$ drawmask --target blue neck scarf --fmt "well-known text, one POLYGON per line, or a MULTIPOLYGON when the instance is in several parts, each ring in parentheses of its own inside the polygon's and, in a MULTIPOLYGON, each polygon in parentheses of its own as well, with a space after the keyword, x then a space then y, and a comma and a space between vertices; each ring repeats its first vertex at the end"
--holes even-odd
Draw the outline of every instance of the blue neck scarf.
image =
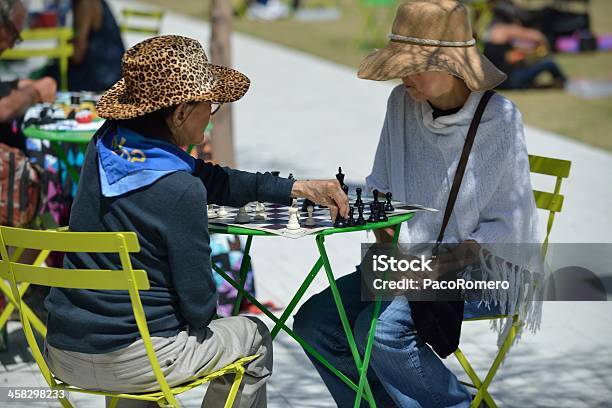
POLYGON ((185 171, 191 174, 195 169, 195 160, 180 148, 168 142, 142 136, 124 127, 119 126, 110 128, 97 140, 96 145, 98 156, 99 171, 102 194, 106 197, 115 197, 150 185, 165 175, 179 171, 185 171))

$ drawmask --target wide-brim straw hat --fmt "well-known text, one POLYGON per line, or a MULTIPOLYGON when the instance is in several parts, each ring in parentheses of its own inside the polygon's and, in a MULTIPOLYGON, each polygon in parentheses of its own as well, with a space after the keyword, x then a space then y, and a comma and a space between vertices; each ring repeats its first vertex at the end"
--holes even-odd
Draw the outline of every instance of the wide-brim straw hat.
POLYGON ((416 73, 431 71, 445 71, 464 80, 468 88, 475 92, 494 88, 506 79, 506 75, 497 68, 477 49, 466 7, 455 0, 413 0, 401 4, 397 11, 388 43, 385 47, 370 54, 362 61, 358 73, 358 78, 382 81, 401 78, 416 73))
POLYGON ((164 108, 187 102, 211 101, 217 103, 233 102, 241 98, 249 89, 250 81, 244 74, 232 69, 210 63, 201 44, 196 40, 182 36, 166 35, 151 38, 137 44, 127 50, 122 59, 122 69, 123 77, 107 91, 103 94, 96 107, 99 116, 108 119, 131 119, 164 108))

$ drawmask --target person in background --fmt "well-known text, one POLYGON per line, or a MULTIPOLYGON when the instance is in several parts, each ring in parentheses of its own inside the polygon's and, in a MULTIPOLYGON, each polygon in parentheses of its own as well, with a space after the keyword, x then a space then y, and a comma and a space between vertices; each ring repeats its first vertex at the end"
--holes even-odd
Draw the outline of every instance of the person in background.
POLYGON ((274 20, 286 18, 289 16, 289 7, 280 0, 256 0, 248 7, 247 15, 250 19, 259 20, 274 20))
MULTIPOLYGON (((125 50, 122 40, 120 29, 107 3, 103 0, 72 0, 74 39, 73 38, 74 53, 70 60, 68 76, 68 87, 70 91, 85 91, 102 92, 108 89, 121 78, 121 59, 125 50)), ((58 79, 59 73, 57 65, 52 65, 48 72, 58 79)))
POLYGON ((542 73, 549 72, 553 79, 549 87, 563 88, 566 82, 566 78, 561 69, 550 55, 550 47, 544 34, 538 30, 525 27, 521 21, 522 11, 510 0, 494 1, 492 12, 493 19, 485 35, 485 42, 484 55, 509 77, 499 88, 506 89, 523 89, 536 87, 536 80, 542 73))
MULTIPOLYGON (((20 79, 9 81, 0 81, 0 142, 25 151, 25 139, 19 129, 18 122, 28 108, 37 103, 54 101, 57 87, 55 80, 48 76, 38 80, 20 79)), ((21 41, 20 33, 23 29, 27 12, 23 3, 19 0, 0 0, 0 54, 13 47, 21 41)))

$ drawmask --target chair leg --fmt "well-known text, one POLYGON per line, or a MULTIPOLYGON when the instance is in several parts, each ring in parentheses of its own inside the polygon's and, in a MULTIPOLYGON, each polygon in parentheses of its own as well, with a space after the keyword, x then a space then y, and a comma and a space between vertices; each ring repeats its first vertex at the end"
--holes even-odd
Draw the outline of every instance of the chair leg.
POLYGON ((240 366, 237 369, 235 377, 227 399, 224 408, 232 408, 233 404, 241 383, 244 373, 244 367, 240 366))
POLYGON ((68 398, 58 398, 59 401, 63 408, 74 408, 72 404, 69 402, 68 398))
POLYGON ((107 408, 116 408, 117 405, 119 401, 119 398, 117 397, 112 397, 107 408))
POLYGON ((510 347, 517 333, 517 327, 520 323, 515 315, 513 319, 513 324, 502 346, 486 376, 485 379, 479 387, 478 385, 478 392, 473 402, 477 407, 484 398, 487 405, 491 406, 490 402, 493 402, 493 406, 496 406, 487 390, 510 347), (486 400, 487 395, 491 401, 486 400))

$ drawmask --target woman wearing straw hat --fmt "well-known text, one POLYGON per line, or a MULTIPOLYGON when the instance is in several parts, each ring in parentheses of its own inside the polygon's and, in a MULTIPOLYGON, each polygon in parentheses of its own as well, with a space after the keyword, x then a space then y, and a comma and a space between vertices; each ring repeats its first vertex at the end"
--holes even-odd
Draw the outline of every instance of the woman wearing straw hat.
MULTIPOLYGON (((537 243, 539 239, 521 116, 516 107, 507 99, 489 91, 505 80, 505 75, 481 54, 475 46, 466 8, 457 1, 447 0, 428 1, 416 0, 401 4, 397 11, 387 47, 366 56, 357 74, 360 78, 380 81, 398 79, 403 81, 391 93, 372 171, 366 180, 367 188, 381 192, 393 192, 394 198, 440 209, 438 213, 419 213, 401 230, 400 243, 412 244, 442 241, 446 243, 537 243), (447 224, 443 222, 459 162, 467 163, 447 224), (462 155, 468 139, 473 140, 473 145, 462 155), (469 128, 473 121, 478 126, 473 133, 469 128), (478 113, 483 112, 478 125, 478 113)), ((450 302, 442 315, 433 313, 435 305, 427 302, 410 302, 403 295, 383 303, 374 339, 368 379, 378 406, 423 407, 469 407, 471 398, 469 393, 432 350, 445 357, 455 350, 459 339, 461 316, 473 317, 517 310, 513 299, 521 300, 520 292, 490 293, 490 302, 450 302), (415 313, 417 309, 429 319, 439 336, 425 337, 415 313)), ((358 374, 334 304, 330 288, 308 299, 294 318, 294 330, 352 380, 358 381, 358 374)), ((361 270, 358 266, 357 271, 338 280, 338 287, 358 345, 363 353, 371 319, 374 303, 361 300, 361 270)), ((338 405, 344 407, 354 406, 355 392, 315 359, 310 357, 338 405)), ((507 277, 506 272, 493 262, 482 267, 482 272, 507 277)), ((393 231, 381 230, 376 232, 377 242, 390 242, 393 231)))
MULTIPOLYGON (((123 78, 103 95, 97 106, 98 115, 108 119, 89 144, 69 224, 71 231, 136 231, 142 250, 131 257, 134 268, 146 270, 152 287, 141 296, 154 347, 170 386, 216 370, 244 356, 259 354, 247 367, 237 407, 266 407, 266 382, 272 372, 272 344, 266 326, 256 318, 240 316, 214 320, 217 298, 211 267, 206 203, 239 206, 255 201, 291 204, 291 197, 305 197, 328 206, 345 216, 348 211, 347 199, 337 181, 295 181, 273 176, 269 173, 247 173, 194 160, 179 147, 202 143, 204 129, 219 105, 239 100, 249 88, 249 78, 237 71, 209 63, 200 43, 193 39, 177 36, 159 36, 135 45, 123 57, 123 78)), ((53 288, 45 302, 49 312, 46 342, 46 358, 51 369, 59 378, 75 386, 115 392, 143 392, 159 388, 149 364, 132 312, 129 295, 121 291, 70 290, 53 288)), ((69 253, 64 260, 67 268, 118 269, 120 260, 106 254, 69 253)), ((201 406, 222 407, 232 382, 220 377, 211 383, 201 406)))

